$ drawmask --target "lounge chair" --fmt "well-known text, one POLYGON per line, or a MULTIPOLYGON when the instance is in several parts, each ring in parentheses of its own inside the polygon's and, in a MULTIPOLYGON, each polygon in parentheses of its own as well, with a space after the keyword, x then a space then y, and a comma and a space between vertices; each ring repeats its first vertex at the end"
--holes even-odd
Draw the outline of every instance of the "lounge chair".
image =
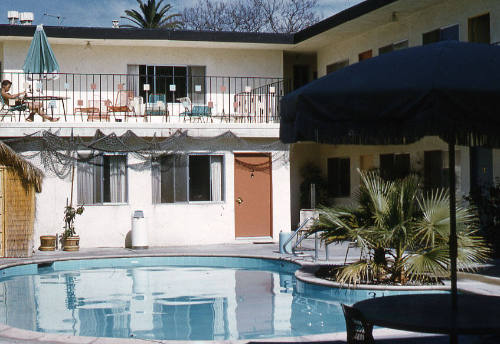
POLYGON ((372 335, 373 325, 367 322, 362 313, 356 308, 341 304, 343 310, 346 323, 347 337, 347 344, 373 344, 375 343, 374 339, 372 335))
POLYGON ((19 112, 19 122, 21 118, 21 114, 26 111, 29 111, 27 104, 14 105, 10 105, 5 102, 2 96, 0 96, 0 113, 1 121, 4 121, 5 117, 11 117, 11 121, 16 118, 15 117, 15 112, 19 112))
POLYGON ((191 121, 193 119, 200 121, 204 121, 205 119, 209 119, 213 121, 211 112, 212 108, 207 105, 193 105, 189 97, 185 97, 176 99, 183 105, 185 111, 178 116, 183 116, 185 122, 187 118, 191 121))
POLYGON ((166 107, 166 95, 164 94, 150 94, 148 99, 148 103, 146 106, 146 116, 165 116, 165 121, 167 121, 168 117, 168 110, 166 107))

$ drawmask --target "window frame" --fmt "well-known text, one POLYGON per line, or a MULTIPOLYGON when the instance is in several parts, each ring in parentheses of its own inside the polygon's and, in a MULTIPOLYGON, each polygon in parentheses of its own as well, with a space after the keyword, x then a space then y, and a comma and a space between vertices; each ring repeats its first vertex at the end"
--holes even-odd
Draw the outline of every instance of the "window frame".
MULTIPOLYGON (((129 179, 128 162, 129 158, 127 153, 115 152, 106 152, 99 156, 103 158, 102 165, 103 166, 99 166, 95 163, 92 164, 92 175, 93 177, 92 186, 95 192, 97 185, 96 180, 97 176, 96 169, 99 168, 101 169, 100 176, 100 190, 101 200, 105 199, 104 198, 104 157, 115 156, 125 156, 125 182, 124 180, 125 188, 125 202, 107 202, 83 203, 78 205, 93 206, 106 206, 125 205, 129 205, 129 179)), ((77 203, 80 197, 77 192, 77 203)), ((78 165, 77 168, 77 175, 78 173, 78 165)), ((81 155, 86 155, 85 153, 81 155)))
MULTIPOLYGON (((351 161, 351 157, 347 157, 331 157, 327 158, 327 173, 328 189, 328 193, 329 197, 334 198, 347 198, 351 197, 352 193, 351 188, 352 188, 351 167, 352 169, 351 161), (342 164, 341 161, 348 160, 347 177, 346 193, 342 193, 342 187, 337 187, 335 194, 332 190, 330 178, 330 169, 329 171, 330 160, 339 160, 338 166, 340 170, 342 164)), ((339 173, 337 178, 342 179, 342 177, 339 173)))
POLYGON ((457 31, 457 38, 452 40, 460 41, 460 24, 458 23, 454 23, 456 24, 453 24, 442 26, 432 30, 425 32, 421 34, 422 41, 422 45, 424 45, 445 41, 450 39, 443 39, 443 32, 448 29, 450 29, 456 27, 457 31), (424 39, 426 35, 428 35, 432 34, 433 33, 437 34, 438 38, 438 40, 425 43, 424 39))
POLYGON ((349 66, 349 59, 347 58, 336 61, 330 64, 326 65, 325 69, 326 75, 333 73, 346 67, 349 66), (328 71, 329 67, 337 67, 338 65, 338 68, 336 68, 332 71, 328 71))
MULTIPOLYGON (((156 202, 153 200, 153 205, 164 205, 187 204, 226 204, 226 172, 225 168, 226 164, 226 155, 223 153, 209 153, 211 154, 200 152, 191 152, 185 155, 187 156, 187 163, 185 168, 186 174, 186 191, 187 201, 162 202, 161 201, 161 194, 160 192, 160 202, 156 202), (208 156, 211 164, 211 157, 216 156, 221 157, 221 200, 219 201, 208 200, 198 201, 194 201, 190 200, 190 156, 208 156)), ((210 198, 212 199, 213 195, 212 186, 212 175, 210 170, 210 198)), ((174 156, 183 154, 177 154, 166 154, 161 157, 169 155, 174 156)), ((161 177, 160 176, 159 184, 161 192, 161 177)), ((161 162, 160 167, 161 169, 161 162)), ((175 188, 175 181, 174 186, 175 188)), ((174 192, 175 195, 175 189, 174 192)))

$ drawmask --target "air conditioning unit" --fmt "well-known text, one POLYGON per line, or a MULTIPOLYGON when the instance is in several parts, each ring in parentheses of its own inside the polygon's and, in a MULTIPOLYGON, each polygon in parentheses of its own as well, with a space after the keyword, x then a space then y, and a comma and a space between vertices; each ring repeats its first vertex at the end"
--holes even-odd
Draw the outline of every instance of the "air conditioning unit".
POLYGON ((18 21, 19 17, 19 12, 17 11, 8 11, 8 16, 9 24, 14 25, 16 25, 18 21))
POLYGON ((34 16, 33 12, 21 12, 19 15, 19 17, 21 25, 32 25, 32 24, 34 20, 34 16))

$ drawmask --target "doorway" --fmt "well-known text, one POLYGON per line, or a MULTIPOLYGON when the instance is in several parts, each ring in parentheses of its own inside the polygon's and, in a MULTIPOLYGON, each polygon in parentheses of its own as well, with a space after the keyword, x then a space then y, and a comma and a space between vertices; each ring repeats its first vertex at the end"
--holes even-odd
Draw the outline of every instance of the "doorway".
POLYGON ((246 237, 272 237, 272 176, 271 159, 269 154, 257 153, 242 153, 240 154, 235 154, 235 196, 235 235, 237 238, 246 237))

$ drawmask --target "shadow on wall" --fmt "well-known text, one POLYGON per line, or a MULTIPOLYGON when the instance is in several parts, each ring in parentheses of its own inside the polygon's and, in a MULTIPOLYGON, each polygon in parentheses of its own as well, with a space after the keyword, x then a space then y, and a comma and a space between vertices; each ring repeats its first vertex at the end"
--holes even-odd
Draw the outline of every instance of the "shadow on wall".
POLYGON ((132 244, 131 235, 132 231, 130 231, 132 230, 128 231, 125 237, 125 248, 132 248, 132 244))

